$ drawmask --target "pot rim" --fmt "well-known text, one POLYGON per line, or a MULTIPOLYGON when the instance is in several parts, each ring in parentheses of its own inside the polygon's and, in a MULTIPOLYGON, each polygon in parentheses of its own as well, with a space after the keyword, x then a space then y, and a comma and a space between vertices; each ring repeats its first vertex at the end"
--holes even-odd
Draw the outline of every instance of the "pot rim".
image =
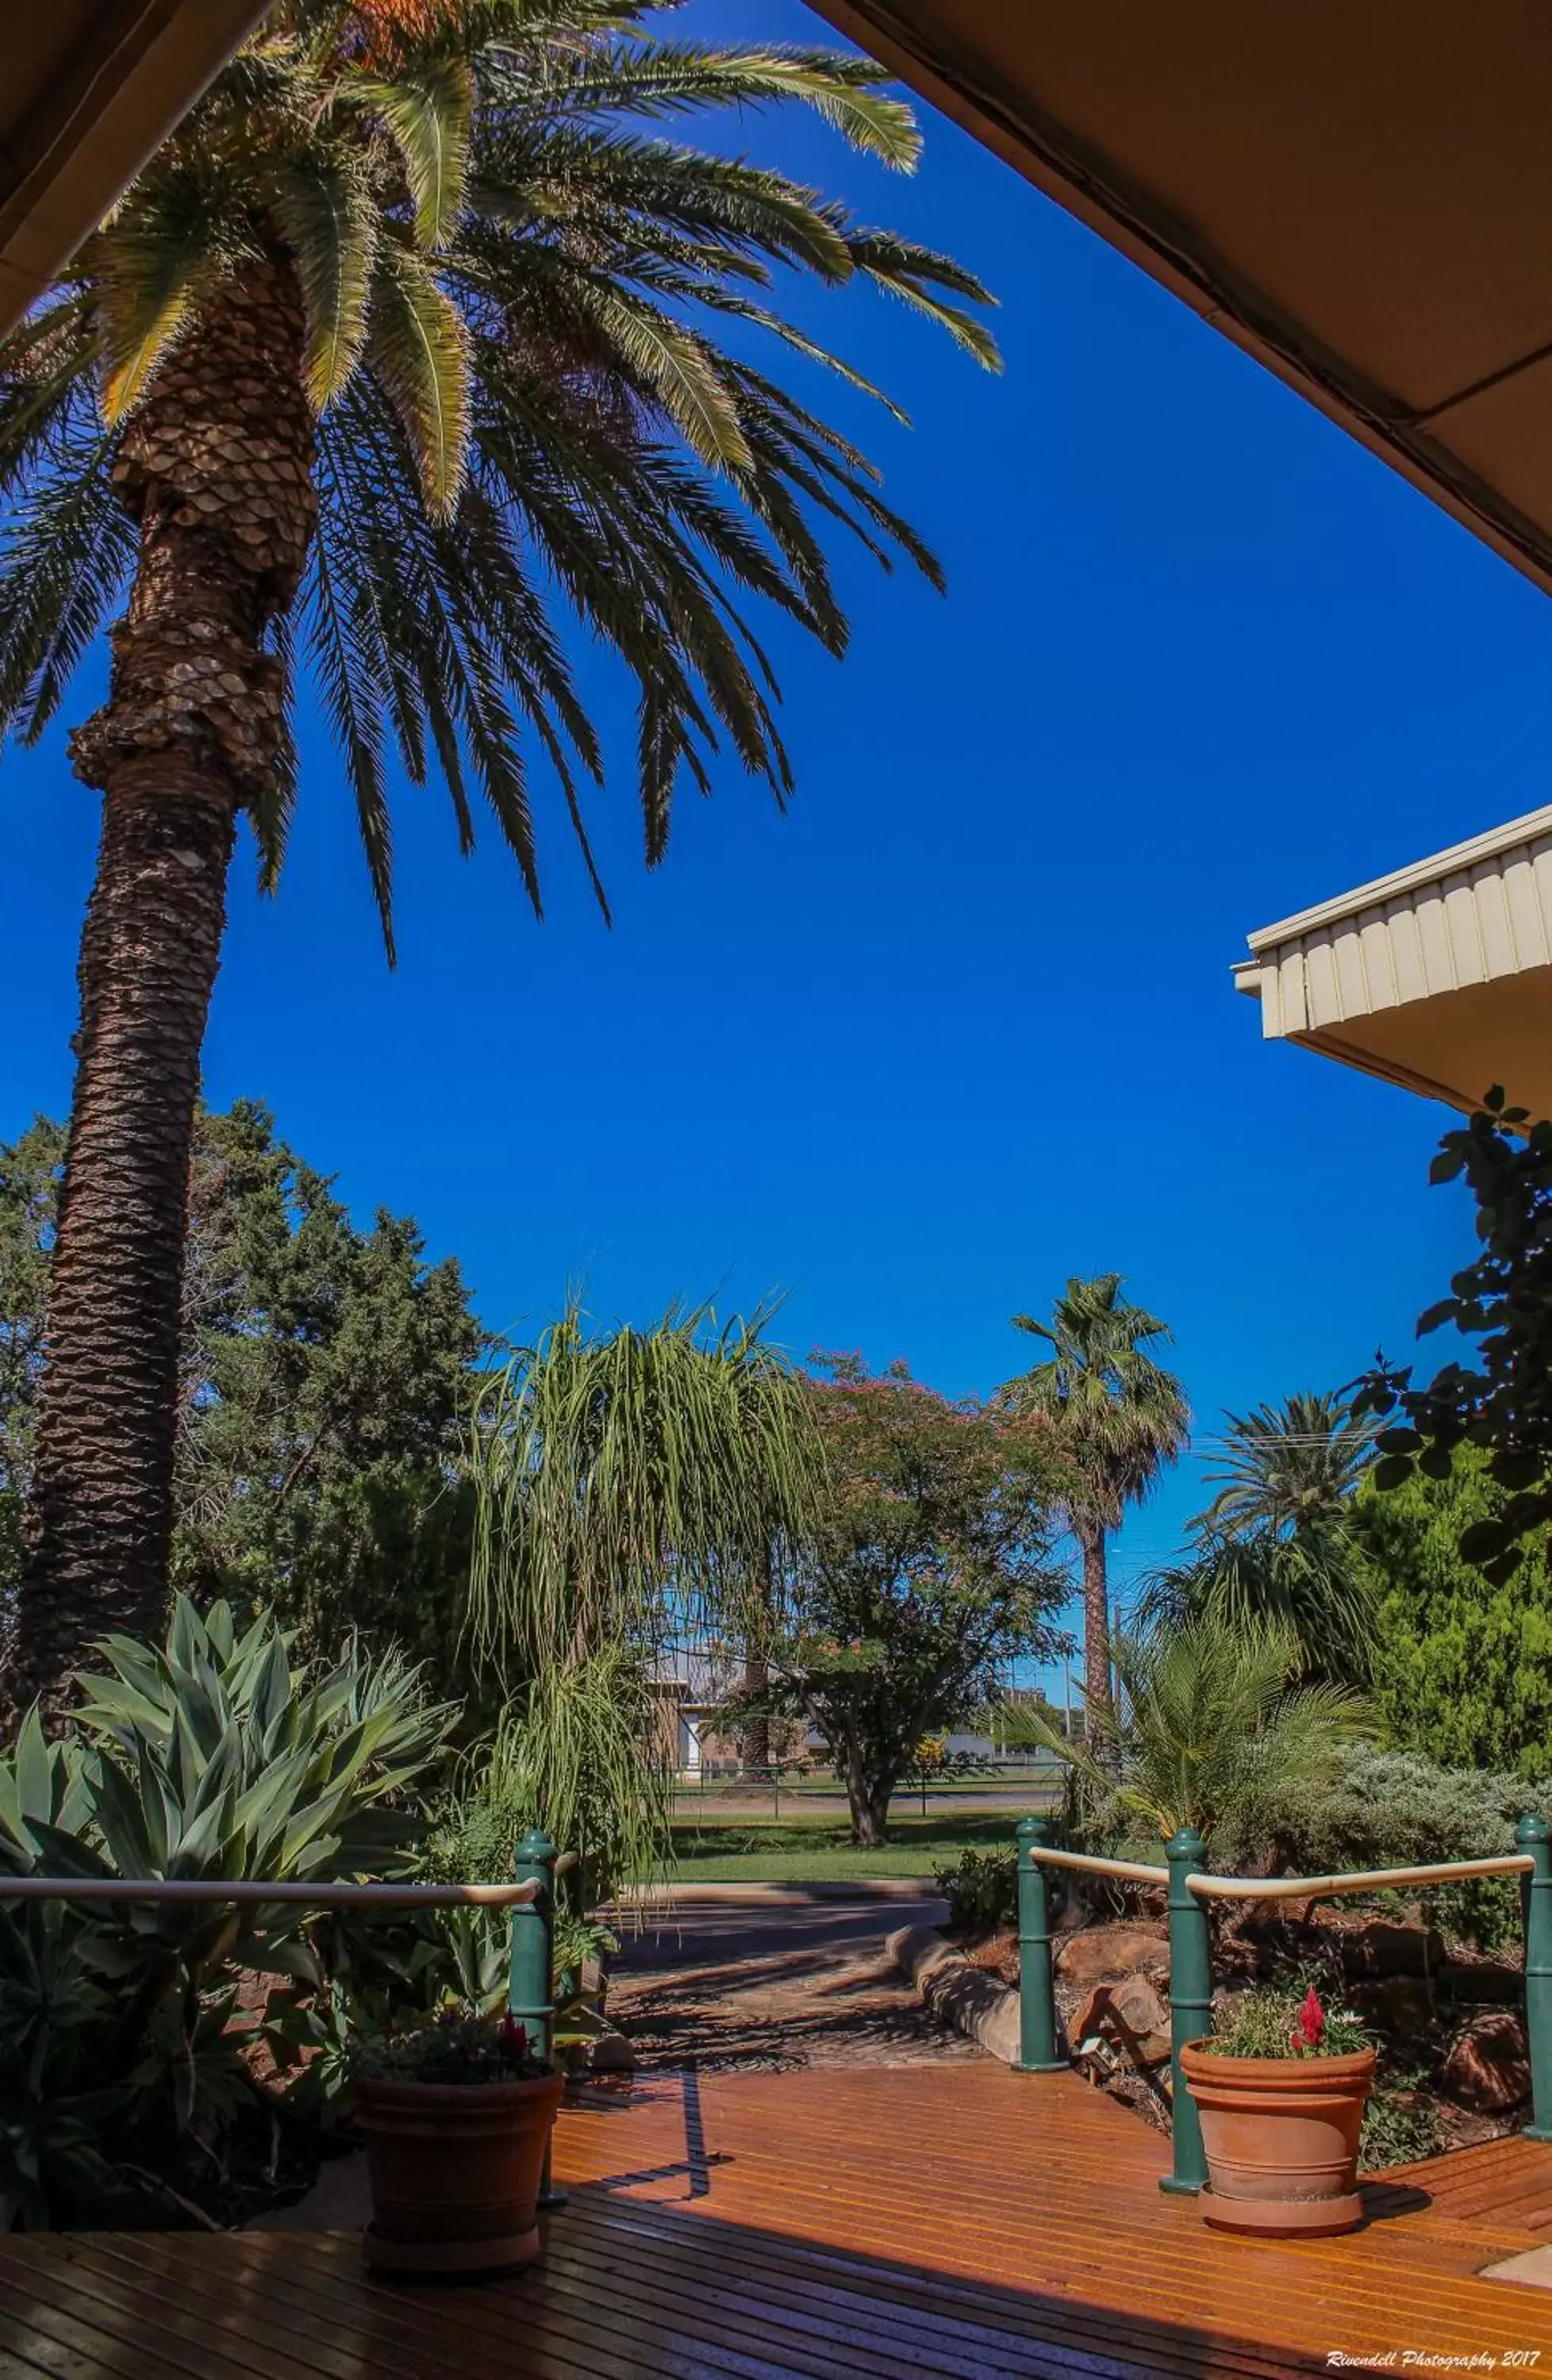
POLYGON ((1283 2085, 1316 2091, 1340 2091, 1372 2078, 1377 2056, 1373 2045, 1356 2052, 1270 2058, 1248 2058, 1213 2051, 1209 2034, 1183 2044, 1180 2054, 1183 2071, 1220 2088, 1267 2089, 1283 2085))
POLYGON ((382 2107, 399 2105, 406 2107, 489 2109, 503 2106, 517 2106, 549 2095, 560 2096, 564 2088, 564 2075, 558 2071, 540 2076, 477 2083, 420 2082, 407 2078, 358 2077, 353 2089, 357 2105, 374 2102, 382 2107))

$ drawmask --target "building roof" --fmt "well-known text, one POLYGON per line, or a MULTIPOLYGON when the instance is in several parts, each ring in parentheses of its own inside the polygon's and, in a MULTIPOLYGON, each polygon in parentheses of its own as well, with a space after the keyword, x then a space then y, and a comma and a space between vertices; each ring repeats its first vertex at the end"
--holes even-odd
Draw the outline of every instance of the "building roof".
POLYGON ((0 334, 13 326, 116 200, 141 166, 264 13, 263 0, 21 0, 5 12, 5 73, 0 82, 0 334))
POLYGON ((1546 252, 1552 202, 1552 14, 1537 0, 815 0, 820 12, 1435 499, 1545 588, 1552 589, 1552 287, 1546 252))
POLYGON ((1251 958, 1234 968, 1237 989, 1260 998, 1264 1035, 1295 1041, 1461 1109, 1473 1109, 1494 1084, 1537 1115, 1552 1114, 1552 805, 1250 934, 1251 958))

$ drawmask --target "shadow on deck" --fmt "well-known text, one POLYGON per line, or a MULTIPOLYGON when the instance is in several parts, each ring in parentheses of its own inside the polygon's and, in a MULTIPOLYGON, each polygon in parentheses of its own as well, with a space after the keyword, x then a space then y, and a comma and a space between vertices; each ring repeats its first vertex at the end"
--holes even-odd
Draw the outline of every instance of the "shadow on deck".
POLYGON ((511 2282, 412 2291, 368 2281, 345 2234, 80 2235, 0 2241, 0 2380, 895 2380, 906 2373, 963 2380, 1134 2380, 1231 2374, 1260 2380, 1325 2369, 1333 2350, 1354 2360, 1388 2354, 1532 2356, 1552 2345, 1552 2295, 1476 2277, 1483 2265, 1552 2238, 1552 2149, 1510 2140, 1433 2162, 1372 2188, 1368 2228, 1342 2241, 1251 2244, 1207 2233, 1194 2204, 1159 2195, 1164 2141, 1073 2077, 1020 2077, 979 2064, 658 2077, 616 2098, 594 2094, 564 2116, 556 2162, 572 2201, 551 2223, 546 2264, 511 2282))

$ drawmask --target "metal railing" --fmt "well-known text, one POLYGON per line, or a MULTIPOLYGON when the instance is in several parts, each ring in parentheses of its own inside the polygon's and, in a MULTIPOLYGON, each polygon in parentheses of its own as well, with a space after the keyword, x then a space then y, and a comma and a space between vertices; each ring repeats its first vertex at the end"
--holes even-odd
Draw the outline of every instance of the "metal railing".
POLYGON ((1207 2180, 1197 2110, 1182 2076, 1181 2050, 1212 2033, 1213 1985, 1207 1900, 1313 1900, 1500 1876, 1520 1876, 1522 1886, 1525 2022, 1532 2084, 1531 2115, 1522 2137, 1552 2143, 1552 1841, 1546 1819, 1530 1812, 1517 1822, 1515 1852, 1497 1857, 1310 1877, 1251 1878, 1215 1875, 1206 1867, 1206 1845, 1194 1829, 1182 1829, 1168 1843, 1164 1868, 1064 1851, 1046 1841, 1049 1820, 1027 1815, 1017 1827, 1021 2033, 1018 2071, 1063 2071, 1068 2061, 1059 2055, 1047 1870, 1063 1869, 1164 1887, 1167 1890, 1170 1961, 1172 2170, 1159 2184, 1165 2192, 1195 2194, 1207 2180))

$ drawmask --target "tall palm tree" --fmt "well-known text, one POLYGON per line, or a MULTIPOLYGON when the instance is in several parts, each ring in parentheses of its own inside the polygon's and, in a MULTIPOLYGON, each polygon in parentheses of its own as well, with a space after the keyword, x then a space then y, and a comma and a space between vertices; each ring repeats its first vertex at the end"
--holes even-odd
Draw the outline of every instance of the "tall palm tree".
POLYGON ((1014 1327, 1047 1342, 1049 1356, 1005 1387, 1001 1396, 1012 1408, 1049 1427, 1066 1473, 1061 1500, 1081 1554, 1085 1625, 1085 1699, 1091 1716, 1111 1708, 1107 1542, 1120 1526, 1128 1506, 1145 1500, 1164 1467, 1177 1460, 1188 1440, 1189 1415, 1182 1383, 1155 1359, 1152 1348, 1171 1342, 1165 1322, 1127 1300, 1120 1274, 1071 1279, 1046 1323, 1025 1314, 1013 1317, 1014 1327))
POLYGON ((758 597, 839 654, 847 637, 818 527, 839 522, 888 567, 898 553, 939 582, 931 554, 881 500, 872 466, 755 360, 762 338, 869 386, 787 318, 773 289, 792 271, 828 285, 870 283, 915 307, 986 365, 996 348, 966 307, 987 298, 972 274, 758 164, 699 152, 651 128, 704 109, 808 106, 867 158, 909 169, 918 132, 871 60, 797 48, 715 49, 653 39, 645 0, 283 0, 0 354, 0 480, 10 519, 0 567, 0 725, 37 737, 102 622, 119 606, 107 700, 70 742, 76 772, 103 795, 100 863, 81 941, 79 1062, 56 1248, 14 1694, 54 1688, 91 1636, 159 1621, 169 1533, 183 1209, 201 1046, 238 819, 249 822, 265 886, 277 880, 297 787, 292 681, 304 668, 336 735, 392 958, 390 764, 444 779, 465 851, 483 804, 538 909, 534 764, 556 784, 601 905, 579 798, 601 755, 565 656, 573 621, 614 655, 636 689, 639 794, 649 865, 663 856, 676 781, 708 791, 720 742, 783 801, 792 781, 774 716, 775 682, 746 612, 758 597))

